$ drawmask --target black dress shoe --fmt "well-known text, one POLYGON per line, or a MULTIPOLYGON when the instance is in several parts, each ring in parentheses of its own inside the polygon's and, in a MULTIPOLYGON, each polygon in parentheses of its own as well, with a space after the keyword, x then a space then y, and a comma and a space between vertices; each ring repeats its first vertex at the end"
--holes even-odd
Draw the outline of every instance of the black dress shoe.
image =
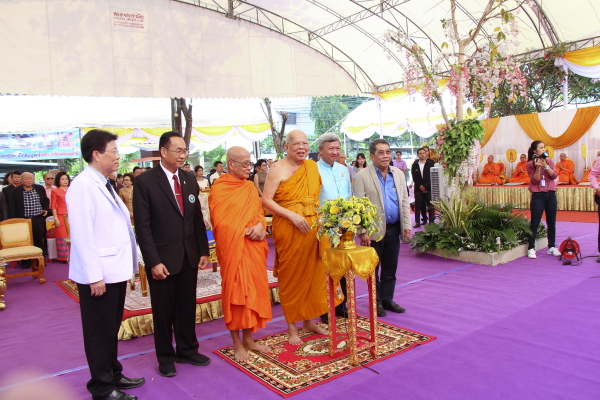
POLYGON ((385 310, 388 310, 397 313, 403 313, 406 311, 405 309, 394 302, 393 301, 389 303, 383 303, 382 305, 385 310))
POLYGON ((419 228, 421 226, 420 223, 417 222, 413 227, 414 228, 419 228))
POLYGON ((378 305, 377 308, 377 316, 380 317, 385 317, 387 314, 383 307, 380 305, 378 305))
POLYGON ((164 377, 173 377, 177 375, 176 369, 174 365, 175 364, 159 364, 159 374, 164 377))
POLYGON ((190 357, 186 358, 177 358, 176 357, 175 362, 180 363, 186 363, 191 364, 197 366, 205 366, 209 364, 210 364, 211 360, 206 356, 199 353, 197 353, 190 357))
POLYGON ((108 395, 109 396, 101 397, 93 397, 93 400, 137 400, 137 396, 134 396, 120 391, 115 389, 115 390, 108 395))
POLYGON ((143 377, 139 378, 128 378, 124 376, 117 382, 116 386, 118 390, 119 389, 131 389, 139 387, 145 383, 145 379, 143 377))

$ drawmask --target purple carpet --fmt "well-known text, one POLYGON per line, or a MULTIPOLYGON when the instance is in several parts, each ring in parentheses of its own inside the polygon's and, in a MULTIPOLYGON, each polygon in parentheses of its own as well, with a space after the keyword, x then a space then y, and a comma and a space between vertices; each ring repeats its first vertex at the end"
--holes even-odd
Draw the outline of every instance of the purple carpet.
MULTIPOLYGON (((294 396, 295 399, 456 399, 600 399, 600 265, 592 258, 586 258, 581 266, 565 266, 556 258, 539 251, 537 260, 522 258, 506 264, 492 267, 410 253, 408 245, 402 245, 397 276, 396 302, 408 310, 405 314, 388 313, 383 321, 438 337, 435 341, 294 396)), ((74 302, 50 281, 66 279, 68 266, 52 263, 46 270, 47 284, 41 285, 27 277, 10 279, 5 297, 7 309, 0 314, 0 400, 15 391, 39 387, 47 392, 58 393, 60 386, 76 399, 91 398, 85 388, 89 375, 83 350, 78 303, 74 302)), ((163 378, 158 375, 152 335, 118 343, 126 376, 147 378, 146 385, 128 392, 143 400, 174 399, 280 399, 282 398, 209 352, 231 344, 222 319, 195 325, 202 353, 212 356, 212 364, 206 367, 177 364, 178 374, 175 378, 163 378)), ((570 235, 580 243, 584 257, 597 253, 597 224, 558 222, 558 244, 570 235)), ((262 336, 283 331, 287 328, 278 304, 274 309, 273 321, 256 334, 262 336)), ((367 303, 365 283, 357 279, 359 313, 366 314, 367 303)))

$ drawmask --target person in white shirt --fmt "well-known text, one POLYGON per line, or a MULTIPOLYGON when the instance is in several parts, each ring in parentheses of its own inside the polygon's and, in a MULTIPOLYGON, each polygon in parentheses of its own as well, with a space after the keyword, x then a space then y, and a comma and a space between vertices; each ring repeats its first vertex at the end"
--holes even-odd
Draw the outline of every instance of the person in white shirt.
POLYGON ((215 173, 211 174, 209 178, 210 184, 211 185, 215 183, 213 182, 221 176, 221 175, 225 173, 224 170, 223 163, 220 161, 215 161, 213 165, 216 169, 215 173))

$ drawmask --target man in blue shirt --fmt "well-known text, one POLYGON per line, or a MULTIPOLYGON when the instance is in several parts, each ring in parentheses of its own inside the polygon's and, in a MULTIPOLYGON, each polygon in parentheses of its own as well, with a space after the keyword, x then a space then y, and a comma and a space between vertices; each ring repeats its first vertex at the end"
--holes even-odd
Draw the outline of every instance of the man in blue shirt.
POLYGON ((377 291, 377 314, 381 317, 386 316, 386 310, 402 314, 406 310, 393 301, 395 286, 401 234, 406 238, 410 237, 411 229, 410 211, 405 176, 401 170, 391 165, 392 160, 390 148, 388 142, 382 139, 375 139, 369 146, 371 165, 357 173, 354 188, 354 195, 358 197, 368 197, 371 202, 378 207, 378 212, 382 220, 381 232, 373 234, 370 238, 366 233, 361 235, 362 245, 374 247, 380 259, 380 265, 376 267, 377 291), (380 234, 382 239, 377 240, 380 234))
MULTIPOLYGON (((340 198, 348 199, 351 195, 351 188, 350 177, 347 167, 337 162, 340 155, 340 139, 336 134, 329 132, 320 136, 317 140, 319 150, 320 158, 317 164, 322 181, 322 185, 320 193, 320 203, 323 204, 326 200, 330 200, 340 198)), ((343 277, 340 281, 340 283, 344 297, 344 301, 336 307, 336 315, 344 317, 347 317, 346 296, 346 281, 343 277)), ((328 315, 324 314, 321 318, 325 323, 328 315)), ((323 240, 329 243, 328 239, 323 240)))

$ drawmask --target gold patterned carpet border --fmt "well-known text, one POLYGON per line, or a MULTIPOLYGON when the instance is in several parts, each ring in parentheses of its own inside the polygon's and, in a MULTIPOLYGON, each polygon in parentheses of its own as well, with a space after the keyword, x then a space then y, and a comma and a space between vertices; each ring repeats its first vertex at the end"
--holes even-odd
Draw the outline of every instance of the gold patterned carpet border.
MULTIPOLYGON (((531 199, 531 195, 526 184, 522 186, 473 186, 474 192, 484 201, 488 204, 502 203, 511 202, 518 205, 519 208, 529 208, 531 199)), ((594 200, 594 190, 589 186, 558 186, 556 192, 558 207, 558 211, 597 211, 597 206, 594 200)))
MULTIPOLYGON (((338 336, 343 339, 338 346, 343 351, 336 354, 335 359, 329 356, 329 340, 328 336, 299 331, 303 344, 299 346, 290 345, 287 341, 287 332, 266 336, 256 342, 271 347, 272 353, 265 353, 251 352, 251 361, 244 363, 239 363, 235 360, 232 346, 213 351, 239 369, 265 386, 286 398, 349 373, 355 370, 409 350, 418 345, 432 341, 436 338, 389 324, 378 320, 378 331, 379 357, 372 358, 368 349, 359 353, 359 365, 351 366, 349 358, 349 352, 345 319, 337 318, 338 336)), ((359 335, 367 336, 369 331, 369 319, 359 315, 357 319, 359 335)), ((359 345, 365 341, 359 337, 359 345)))

